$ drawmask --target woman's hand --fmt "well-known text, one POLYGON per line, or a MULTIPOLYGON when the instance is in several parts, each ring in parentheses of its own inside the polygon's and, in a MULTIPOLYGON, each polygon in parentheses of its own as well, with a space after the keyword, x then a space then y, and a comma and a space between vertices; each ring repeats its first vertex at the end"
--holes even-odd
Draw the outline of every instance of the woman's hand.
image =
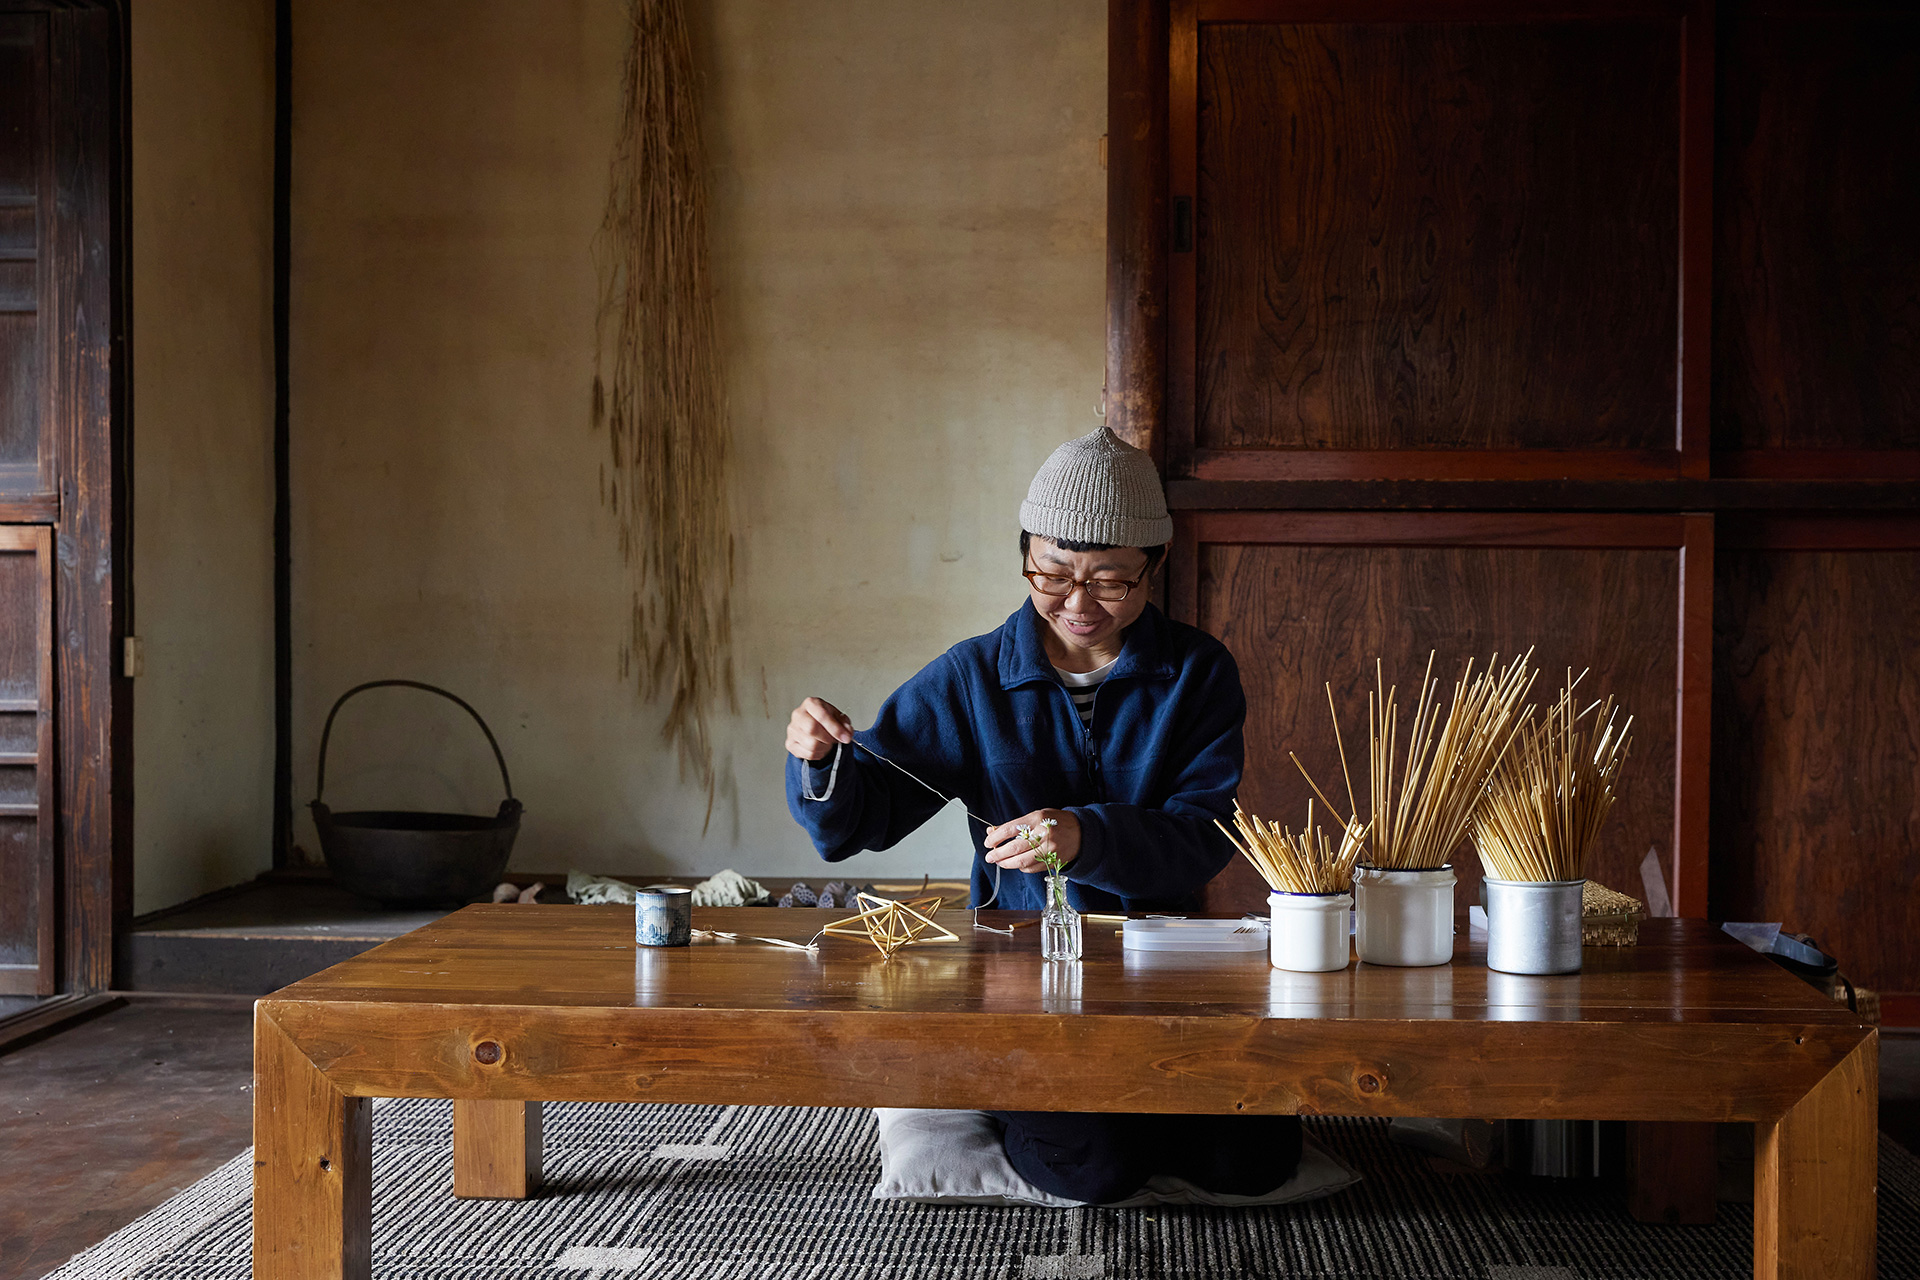
POLYGON ((989 829, 986 836, 986 860, 995 865, 1022 872, 1038 872, 1045 869, 1036 857, 1041 852, 1057 853, 1062 869, 1078 856, 1081 832, 1077 818, 1069 812, 1057 809, 1045 809, 1029 813, 1006 824, 989 829), (1030 839, 1019 832, 1023 826, 1036 838, 1030 839))
POLYGON ((792 713, 786 735, 786 748, 791 755, 806 761, 818 761, 828 756, 837 744, 850 744, 854 742, 852 721, 833 705, 817 697, 809 697, 792 713))

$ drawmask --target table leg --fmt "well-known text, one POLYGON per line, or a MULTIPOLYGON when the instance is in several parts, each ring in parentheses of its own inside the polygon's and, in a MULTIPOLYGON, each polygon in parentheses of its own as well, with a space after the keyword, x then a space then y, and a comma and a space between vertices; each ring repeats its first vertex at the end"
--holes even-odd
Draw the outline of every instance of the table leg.
POLYGON ((1874 1276, 1877 1223, 1877 1035, 1869 1037, 1777 1122, 1756 1124, 1755 1213, 1755 1280, 1870 1280, 1874 1276))
POLYGON ((254 1134, 253 1275, 256 1280, 369 1280, 371 1272, 371 1100, 343 1095, 273 1021, 256 1009, 254 1043, 254 1134))
POLYGON ((538 1192, 542 1171, 542 1106, 541 1102, 454 1100, 453 1109, 454 1196, 465 1198, 525 1199, 538 1192))

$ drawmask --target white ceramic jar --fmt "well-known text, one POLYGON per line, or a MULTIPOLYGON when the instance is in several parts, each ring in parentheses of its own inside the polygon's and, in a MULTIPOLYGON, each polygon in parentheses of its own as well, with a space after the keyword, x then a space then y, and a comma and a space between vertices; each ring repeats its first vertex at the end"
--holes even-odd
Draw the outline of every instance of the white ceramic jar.
POLYGON ((1356 940, 1359 959, 1365 963, 1413 967, 1449 964, 1454 946, 1454 873, 1450 865, 1430 870, 1391 870, 1360 866, 1353 871, 1357 912, 1356 940))
POLYGON ((1350 910, 1353 900, 1351 894, 1298 894, 1275 891, 1270 893, 1270 961, 1275 968, 1297 972, 1327 972, 1345 969, 1350 961, 1350 910))

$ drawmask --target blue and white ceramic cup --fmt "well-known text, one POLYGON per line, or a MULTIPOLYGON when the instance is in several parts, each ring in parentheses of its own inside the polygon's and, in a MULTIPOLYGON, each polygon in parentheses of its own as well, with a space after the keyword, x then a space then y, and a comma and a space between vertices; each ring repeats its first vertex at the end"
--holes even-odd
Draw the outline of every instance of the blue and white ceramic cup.
POLYGON ((691 932, 691 890, 683 888, 638 891, 636 897, 635 941, 637 945, 647 947, 677 947, 689 945, 691 932))

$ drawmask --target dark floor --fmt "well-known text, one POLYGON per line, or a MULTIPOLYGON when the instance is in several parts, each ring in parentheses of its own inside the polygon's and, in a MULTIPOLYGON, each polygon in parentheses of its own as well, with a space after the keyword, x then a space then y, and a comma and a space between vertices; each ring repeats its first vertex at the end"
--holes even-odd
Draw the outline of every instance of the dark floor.
POLYGON ((246 1000, 226 1000, 215 1006, 137 1000, 0 1056, 0 1280, 34 1280, 211 1171, 251 1142, 251 1005, 246 1000))
MULTIPOLYGON (((251 1004, 245 1000, 208 998, 197 1003, 135 997, 126 1005, 0 1056, 0 1280, 35 1280, 245 1149, 251 1139, 251 1004)), ((1882 1129, 1911 1149, 1920 1149, 1920 1032, 1893 1032, 1882 1037, 1882 1129)))

